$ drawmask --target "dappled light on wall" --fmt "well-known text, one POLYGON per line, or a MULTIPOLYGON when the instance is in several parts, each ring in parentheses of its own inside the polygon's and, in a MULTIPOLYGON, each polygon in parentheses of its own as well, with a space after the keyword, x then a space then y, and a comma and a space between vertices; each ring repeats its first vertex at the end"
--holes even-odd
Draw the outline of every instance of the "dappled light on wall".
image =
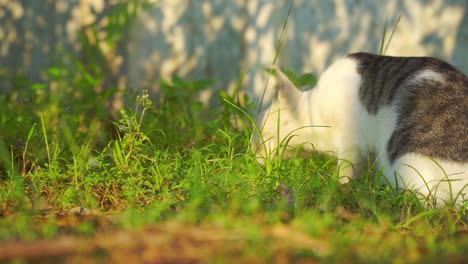
MULTIPOLYGON (((355 51, 378 52, 385 27, 388 35, 398 19, 398 25, 386 52, 390 55, 434 56, 447 60, 464 71, 468 70, 467 44, 468 26, 466 1, 397 1, 377 2, 368 0, 362 1, 296 1, 289 14, 290 2, 230 0, 212 1, 189 1, 181 0, 143 1, 94 0, 84 1, 33 1, 5 0, 0 2, 0 76, 21 76, 31 82, 46 80, 46 69, 61 63, 69 63, 75 59, 87 64, 98 63, 105 78, 99 89, 114 87, 121 89, 148 89, 157 95, 160 88, 160 79, 171 79, 174 75, 197 80, 213 80, 211 87, 200 95, 206 103, 212 101, 214 94, 221 90, 232 91, 239 83, 255 102, 259 102, 264 93, 267 77, 264 68, 271 65, 280 45, 278 41, 286 21, 284 42, 279 51, 279 64, 298 72, 312 72, 317 75, 336 58, 355 51)), ((10 90, 14 85, 2 78, 1 89, 10 90)), ((267 88, 266 98, 272 97, 271 89, 267 88)))

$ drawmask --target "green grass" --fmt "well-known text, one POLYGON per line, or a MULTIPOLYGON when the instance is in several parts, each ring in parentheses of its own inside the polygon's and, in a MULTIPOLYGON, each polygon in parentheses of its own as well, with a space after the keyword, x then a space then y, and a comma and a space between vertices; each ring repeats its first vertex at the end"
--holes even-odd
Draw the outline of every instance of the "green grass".
MULTIPOLYGON (((80 107, 80 99, 75 103, 51 95, 33 107, 29 104, 17 105, 14 99, 29 92, 30 100, 39 101, 43 91, 18 90, 18 95, 2 96, 2 120, 0 200, 0 238, 3 242, 57 240, 66 235, 83 239, 111 236, 117 232, 142 230, 176 222, 184 232, 166 234, 173 243, 185 239, 198 229, 205 230, 208 242, 195 240, 211 252, 197 257, 204 260, 221 261, 235 257, 242 261, 268 262, 273 259, 310 260, 329 262, 438 262, 446 259, 465 260, 468 246, 466 211, 452 208, 426 210, 413 192, 402 193, 380 185, 371 170, 361 179, 346 185, 340 185, 335 174, 336 161, 330 156, 316 155, 310 159, 275 160, 266 168, 257 164, 249 146, 253 129, 251 117, 246 116, 247 108, 236 103, 236 97, 224 94, 219 99, 223 106, 216 115, 207 117, 207 112, 192 94, 206 87, 206 82, 195 83, 179 79, 163 83, 172 91, 165 91, 155 106, 147 94, 128 95, 130 108, 122 109, 116 122, 106 130, 107 118, 97 116, 105 110, 99 108, 94 116, 80 118, 81 113, 66 110, 80 107), (243 130, 234 129, 231 120, 240 118, 245 125, 243 130), (224 241, 222 246, 213 244, 210 235, 224 241), (284 197, 293 192, 295 197, 292 204, 284 197)), ((113 247, 101 246, 109 257, 116 253, 113 247)), ((67 78, 57 84, 67 87, 67 78)), ((91 250, 88 256, 95 258, 95 251, 91 250)))

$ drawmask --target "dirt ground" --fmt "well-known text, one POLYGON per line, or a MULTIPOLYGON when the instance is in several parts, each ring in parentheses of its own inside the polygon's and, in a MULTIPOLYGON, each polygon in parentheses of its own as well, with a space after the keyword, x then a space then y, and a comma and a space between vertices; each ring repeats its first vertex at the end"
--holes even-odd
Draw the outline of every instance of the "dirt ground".
POLYGON ((243 231, 212 227, 186 226, 180 223, 168 222, 138 230, 132 231, 116 231, 103 233, 90 238, 86 238, 70 235, 65 235, 53 240, 23 241, 12 241, 0 242, 0 261, 23 260, 27 262, 42 263, 55 263, 60 262, 75 263, 195 263, 220 260, 230 263, 260 263, 264 262, 287 263, 294 257, 288 253, 298 250, 308 250, 315 253, 316 257, 307 257, 308 263, 317 261, 317 256, 329 253, 330 247, 325 241, 321 241, 300 233, 296 232, 286 225, 278 225, 268 229, 262 230, 258 237, 253 240, 243 231))

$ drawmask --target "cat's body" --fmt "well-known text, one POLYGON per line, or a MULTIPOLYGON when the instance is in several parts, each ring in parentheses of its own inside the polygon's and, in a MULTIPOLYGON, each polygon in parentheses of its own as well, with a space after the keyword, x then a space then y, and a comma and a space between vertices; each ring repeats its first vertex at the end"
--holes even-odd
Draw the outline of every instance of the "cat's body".
POLYGON ((377 166, 382 169, 388 183, 398 188, 415 189, 424 196, 436 198, 439 206, 455 201, 459 206, 468 196, 468 77, 445 62, 432 58, 379 56, 365 53, 353 53, 334 63, 322 74, 315 88, 302 92, 298 91, 287 77, 278 70, 279 90, 278 97, 260 119, 259 126, 262 130, 261 137, 257 136, 254 144, 259 162, 269 156, 278 145, 288 143, 285 158, 295 151, 295 147, 300 146, 307 151, 331 152, 339 158, 341 181, 345 182, 356 174, 356 165, 366 161, 369 151, 377 157, 377 166), (350 162, 354 166, 347 166, 350 162))

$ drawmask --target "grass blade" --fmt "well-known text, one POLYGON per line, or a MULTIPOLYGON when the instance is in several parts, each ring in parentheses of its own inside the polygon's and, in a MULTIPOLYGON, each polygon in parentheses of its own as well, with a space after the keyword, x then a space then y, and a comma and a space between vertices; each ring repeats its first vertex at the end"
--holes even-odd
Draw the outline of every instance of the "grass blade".
MULTIPOLYGON (((289 17, 292 11, 294 4, 294 0, 291 0, 287 15, 283 24, 283 26, 280 35, 275 53, 274 59, 273 60, 272 65, 275 65, 286 36, 286 29, 289 19, 289 17)), ((257 114, 260 113, 263 103, 266 92, 266 90, 268 86, 273 67, 271 67, 268 73, 267 79, 265 85, 262 95, 257 113, 257 114)))

